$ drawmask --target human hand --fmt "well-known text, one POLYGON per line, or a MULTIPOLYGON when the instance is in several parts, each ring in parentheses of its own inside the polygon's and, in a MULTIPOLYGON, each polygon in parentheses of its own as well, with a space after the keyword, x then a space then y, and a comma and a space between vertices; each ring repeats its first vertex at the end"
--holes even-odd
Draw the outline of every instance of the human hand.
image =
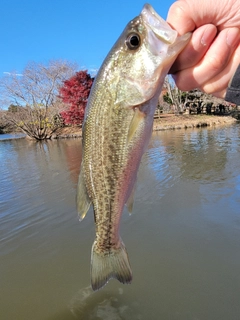
POLYGON ((168 13, 167 22, 181 35, 189 31, 193 32, 191 40, 178 57, 170 71, 172 73, 177 86, 182 90, 187 91, 197 88, 207 93, 211 93, 218 97, 224 98, 229 83, 240 62, 240 0, 178 0, 170 8, 168 13))

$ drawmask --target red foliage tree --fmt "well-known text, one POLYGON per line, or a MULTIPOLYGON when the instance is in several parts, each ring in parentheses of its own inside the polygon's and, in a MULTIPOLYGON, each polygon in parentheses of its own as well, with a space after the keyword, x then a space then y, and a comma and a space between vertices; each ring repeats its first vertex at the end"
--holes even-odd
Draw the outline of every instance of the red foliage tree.
POLYGON ((64 124, 77 125, 82 124, 87 101, 90 91, 94 79, 88 74, 86 70, 84 71, 75 72, 77 73, 69 79, 64 81, 62 86, 59 91, 60 97, 64 103, 68 104, 68 108, 60 113, 64 121, 64 124))

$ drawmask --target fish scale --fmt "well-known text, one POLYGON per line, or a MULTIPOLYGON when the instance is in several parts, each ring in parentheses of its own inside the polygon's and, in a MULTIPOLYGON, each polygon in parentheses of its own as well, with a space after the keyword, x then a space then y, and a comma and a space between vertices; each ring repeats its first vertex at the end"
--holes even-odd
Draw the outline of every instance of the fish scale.
POLYGON ((126 249, 119 234, 120 220, 125 203, 132 212, 134 187, 141 158, 148 144, 151 134, 154 114, 165 76, 178 54, 184 47, 188 41, 189 35, 178 37, 176 32, 159 16, 150 5, 145 5, 140 15, 128 23, 122 34, 105 59, 96 77, 88 100, 83 127, 83 155, 77 193, 77 206, 81 220, 85 216, 91 204, 93 205, 95 222, 96 237, 92 247, 91 264, 91 282, 93 290, 97 290, 104 286, 112 277, 123 283, 130 283, 132 279, 132 273, 126 249))
MULTIPOLYGON (((91 110, 89 117, 89 121, 86 125, 86 144, 85 153, 87 156, 83 158, 87 169, 89 167, 87 163, 91 163, 91 167, 93 180, 91 182, 95 187, 93 190, 94 192, 89 191, 90 198, 93 199, 93 204, 96 209, 94 212, 98 238, 98 252, 105 251, 104 245, 110 241, 112 244, 115 240, 110 238, 116 233, 112 229, 114 228, 111 216, 113 216, 117 213, 111 212, 115 209, 113 205, 111 210, 109 209, 114 200, 116 191, 114 186, 119 178, 120 169, 122 167, 123 149, 118 147, 124 144, 123 140, 127 138, 122 135, 125 130, 121 129, 126 112, 111 112, 110 118, 108 104, 105 104, 105 110, 101 109, 101 101, 109 101, 105 94, 101 94, 102 91, 100 89, 100 97, 96 98, 94 106, 91 110), (95 123, 95 119, 100 119, 102 126, 94 126, 94 130, 92 132, 92 123, 95 123), (88 145, 92 148, 96 148, 97 152, 91 153, 88 149, 88 145), (104 144, 97 143, 103 138, 104 136, 104 144), (108 145, 108 148, 103 149, 103 145, 108 145), (104 250, 100 250, 100 248, 104 248, 104 250), (99 114, 99 109, 102 112, 99 114)), ((86 170, 85 176, 91 176, 86 168, 86 170)))

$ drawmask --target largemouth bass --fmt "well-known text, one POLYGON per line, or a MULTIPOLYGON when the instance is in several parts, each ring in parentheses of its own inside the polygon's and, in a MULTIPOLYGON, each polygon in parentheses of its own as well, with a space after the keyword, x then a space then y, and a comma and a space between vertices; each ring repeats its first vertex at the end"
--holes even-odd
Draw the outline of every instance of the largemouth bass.
POLYGON ((165 77, 169 69, 180 52, 185 47, 190 37, 189 33, 178 38, 177 33, 158 15, 150 5, 146 4, 139 16, 130 21, 104 61, 96 77, 88 100, 83 127, 83 155, 77 193, 77 205, 80 219, 84 218, 91 204, 93 205, 96 231, 96 238, 92 247, 91 266, 91 282, 93 290, 98 290, 107 283, 110 278, 116 278, 122 283, 130 283, 132 279, 132 274, 126 250, 119 234, 119 225, 122 212, 126 202, 131 212, 134 187, 141 158, 148 144, 152 130, 154 113, 165 77))

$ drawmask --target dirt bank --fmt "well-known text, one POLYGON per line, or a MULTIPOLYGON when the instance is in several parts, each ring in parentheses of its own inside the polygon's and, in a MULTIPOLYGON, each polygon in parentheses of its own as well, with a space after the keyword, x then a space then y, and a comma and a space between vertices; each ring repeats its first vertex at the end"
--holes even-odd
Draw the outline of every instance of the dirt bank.
POLYGON ((154 122, 154 126, 153 130, 158 131, 162 130, 177 129, 183 129, 201 127, 209 126, 228 125, 235 123, 237 120, 230 116, 198 115, 180 115, 178 116, 170 114, 171 115, 167 114, 166 115, 162 115, 160 119, 155 119, 154 122))
MULTIPOLYGON (((153 129, 155 131, 168 130, 189 128, 209 126, 228 125, 235 123, 237 120, 230 116, 219 116, 197 115, 181 115, 177 116, 172 114, 163 114, 159 119, 155 119, 153 129)), ((80 138, 82 135, 82 129, 79 127, 67 127, 63 128, 59 128, 55 133, 54 138, 80 138)))

